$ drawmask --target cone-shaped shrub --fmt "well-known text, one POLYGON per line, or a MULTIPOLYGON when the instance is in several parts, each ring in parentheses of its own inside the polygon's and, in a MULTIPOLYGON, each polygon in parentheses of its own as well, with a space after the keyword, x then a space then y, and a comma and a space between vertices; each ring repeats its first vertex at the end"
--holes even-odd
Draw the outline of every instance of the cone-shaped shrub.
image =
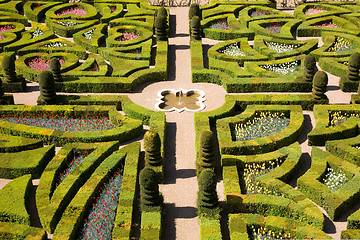
POLYGON ((161 16, 167 17, 167 9, 166 11, 165 7, 160 7, 157 11, 157 16, 163 15, 161 16))
POLYGON ((313 80, 313 84, 312 95, 314 99, 318 100, 323 99, 327 99, 327 97, 325 94, 327 87, 328 82, 328 78, 327 74, 323 71, 318 71, 314 76, 313 80))
POLYGON ((197 40, 200 40, 202 36, 201 26, 200 19, 198 16, 193 16, 195 17, 191 18, 190 25, 191 33, 191 37, 192 37, 197 40))
POLYGON ((198 153, 198 173, 202 171, 204 169, 214 169, 215 162, 214 151, 215 153, 214 139, 214 135, 212 131, 207 130, 200 133, 200 141, 198 153))
POLYGON ((0 81, 0 104, 2 102, 2 98, 4 95, 3 86, 1 78, 0 81))
POLYGON ((269 7, 276 9, 277 5, 277 1, 275 0, 269 0, 269 7))
POLYGON ((167 27, 168 29, 167 22, 167 18, 164 16, 160 15, 156 17, 155 22, 155 34, 157 39, 160 40, 164 41, 167 40, 167 27))
POLYGON ((216 183, 217 185, 216 177, 215 173, 211 170, 209 169, 205 169, 199 174, 198 181, 198 185, 199 187, 197 203, 198 207, 199 214, 209 212, 206 210, 216 209, 219 205, 218 198, 216 190, 216 183))
POLYGON ((158 180, 157 179, 156 173, 153 169, 146 167, 142 169, 139 175, 140 191, 140 200, 141 210, 144 211, 151 211, 152 206, 153 207, 159 207, 162 203, 162 198, 159 192, 158 180))
POLYGON ((158 133, 154 131, 147 131, 144 136, 144 138, 145 160, 146 164, 152 166, 159 166, 162 164, 163 160, 161 156, 161 141, 158 133))
POLYGON ((39 81, 40 95, 38 100, 38 104, 42 105, 55 104, 57 96, 56 97, 55 82, 52 73, 49 71, 43 71, 39 74, 38 81, 39 81))
POLYGON ((61 66, 60 62, 58 58, 51 58, 49 65, 49 69, 50 68, 53 75, 55 81, 57 82, 62 81, 61 71, 60 73, 61 66))
POLYGON ((359 78, 360 60, 360 55, 357 51, 350 56, 348 63, 348 68, 346 77, 351 81, 358 81, 360 80, 359 78))
POLYGON ((8 83, 15 82, 16 82, 16 80, 15 63, 13 58, 9 56, 4 56, 2 59, 1 65, 3 70, 4 76, 4 82, 8 83))
POLYGON ((189 19, 191 19, 195 16, 201 17, 201 11, 199 5, 196 3, 192 3, 194 4, 191 4, 189 11, 189 19))
POLYGON ((314 56, 315 55, 309 54, 305 57, 304 62, 305 69, 304 76, 304 80, 307 82, 312 82, 313 78, 315 74, 316 60, 314 56))

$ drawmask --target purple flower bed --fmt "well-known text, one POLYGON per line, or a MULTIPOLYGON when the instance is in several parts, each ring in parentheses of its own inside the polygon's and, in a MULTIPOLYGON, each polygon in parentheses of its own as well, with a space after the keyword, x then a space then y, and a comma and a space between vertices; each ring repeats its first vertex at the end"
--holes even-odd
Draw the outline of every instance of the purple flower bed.
POLYGON ((270 15, 271 13, 267 11, 263 10, 256 10, 252 12, 251 11, 250 17, 256 17, 266 15, 270 15))
POLYGON ((332 22, 326 22, 328 23, 324 23, 320 25, 313 25, 316 27, 321 27, 336 28, 342 28, 336 24, 332 22))
POLYGON ((214 23, 211 25, 210 24, 210 28, 216 29, 229 30, 231 29, 227 21, 227 19, 224 19, 220 20, 218 22, 214 23))
POLYGON ((309 16, 320 13, 327 12, 327 10, 325 10, 319 7, 314 7, 316 8, 311 8, 306 11, 305 14, 305 15, 309 16))
POLYGON ((0 41, 1 39, 5 39, 5 37, 1 34, 4 32, 9 31, 15 28, 11 25, 5 25, 7 26, 2 26, 0 29, 0 41))
POLYGON ((98 197, 94 197, 94 202, 93 200, 92 206, 88 213, 87 217, 84 221, 83 226, 80 228, 77 239, 85 240, 102 239, 112 239, 112 230, 114 225, 114 221, 116 216, 116 211, 119 199, 122 183, 122 174, 118 168, 117 170, 107 183, 103 182, 104 186, 100 188, 99 192, 98 197))
POLYGON ((75 118, 66 118, 61 114, 57 114, 55 117, 48 113, 32 113, 34 114, 16 115, 12 114, 6 115, 1 115, 0 119, 5 121, 14 123, 21 124, 55 130, 75 132, 80 131, 100 131, 109 130, 117 127, 117 125, 114 125, 104 113, 83 113, 75 118))
MULTIPOLYGON (((36 70, 37 71, 43 71, 51 69, 49 67, 50 60, 48 60, 46 61, 42 59, 37 57, 28 62, 27 65, 31 68, 36 70)), ((64 64, 65 60, 60 58, 59 57, 59 61, 61 65, 64 64)))
POLYGON ((270 25, 265 27, 264 29, 274 33, 280 33, 280 31, 282 27, 284 24, 285 23, 275 23, 277 24, 270 25))
POLYGON ((58 16, 67 15, 73 14, 79 16, 83 16, 87 14, 87 12, 85 10, 78 7, 74 7, 76 8, 72 8, 64 10, 63 10, 59 13, 55 14, 58 16))
POLYGON ((69 163, 68 162, 67 166, 64 171, 61 172, 57 178, 55 185, 55 187, 59 186, 72 171, 87 157, 89 153, 87 152, 83 152, 85 153, 77 153, 74 155, 74 159, 69 163))
POLYGON ((129 33, 125 31, 124 33, 123 31, 123 36, 115 40, 120 41, 126 41, 138 38, 139 36, 140 38, 140 34, 133 33, 131 32, 129 33))

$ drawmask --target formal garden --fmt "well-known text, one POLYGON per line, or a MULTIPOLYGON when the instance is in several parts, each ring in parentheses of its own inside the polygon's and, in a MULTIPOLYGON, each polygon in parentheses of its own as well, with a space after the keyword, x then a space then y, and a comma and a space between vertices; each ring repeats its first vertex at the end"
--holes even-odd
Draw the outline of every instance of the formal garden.
POLYGON ((194 3, 181 7, 170 6, 171 2, 149 3, 145 0, 21 1, 0 0, 0 239, 88 239, 210 239, 360 239, 360 1, 298 2, 296 8, 284 9, 275 1, 215 1, 194 3), (185 169, 180 169, 174 161, 187 162, 185 169), (189 136, 185 141, 178 141, 180 133, 189 136), (193 204, 179 207, 189 197, 193 204))

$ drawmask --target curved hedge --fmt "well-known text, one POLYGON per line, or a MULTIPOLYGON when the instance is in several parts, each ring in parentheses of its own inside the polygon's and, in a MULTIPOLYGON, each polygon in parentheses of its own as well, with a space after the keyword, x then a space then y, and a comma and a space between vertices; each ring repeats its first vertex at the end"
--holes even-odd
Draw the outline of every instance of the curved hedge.
POLYGON ((21 224, 12 223, 0 222, 0 237, 3 239, 18 239, 31 240, 35 239, 46 240, 47 236, 46 232, 42 229, 34 227, 32 227, 21 224))
POLYGON ((356 148, 356 146, 360 146, 360 137, 359 135, 355 137, 342 140, 338 140, 326 141, 325 146, 327 151, 337 156, 358 166, 360 166, 360 160, 359 149, 356 148))
POLYGON ((360 120, 354 117, 349 118, 346 122, 336 126, 330 126, 330 112, 339 112, 356 113, 360 111, 360 105, 356 104, 350 105, 318 105, 314 106, 314 114, 316 121, 316 125, 314 129, 308 134, 309 145, 324 146, 327 140, 336 140, 354 137, 359 134, 359 128, 360 120))
POLYGON ((351 13, 351 11, 345 8, 339 7, 342 5, 337 6, 333 5, 329 5, 324 2, 322 3, 308 3, 302 4, 296 7, 294 11, 294 16, 297 18, 304 19, 302 20, 307 20, 315 18, 319 18, 329 16, 337 16, 348 13, 351 13), (319 8, 325 10, 326 10, 326 12, 316 13, 318 14, 306 15, 305 12, 312 8, 319 8))
POLYGON ((95 7, 89 4, 80 2, 78 3, 66 3, 52 7, 51 9, 46 12, 46 19, 62 20, 66 19, 79 20, 90 20, 97 19, 97 15, 98 13, 95 7), (79 15, 74 14, 70 14, 58 15, 62 11, 67 10, 72 8, 78 8, 86 11, 86 14, 81 16, 79 15))
POLYGON ((276 150, 281 147, 289 145, 298 139, 302 128, 304 119, 301 106, 266 105, 251 105, 247 106, 246 110, 239 115, 234 117, 224 118, 217 121, 217 127, 219 146, 221 154, 242 155, 243 154, 245 155, 257 153, 264 153, 276 150), (235 125, 235 124, 245 122, 252 119, 256 112, 268 112, 266 111, 284 113, 291 119, 289 125, 283 130, 269 136, 245 141, 234 141, 231 132, 235 125))
POLYGON ((98 20, 65 20, 67 19, 56 20, 47 18, 45 21, 47 27, 53 31, 55 33, 60 36, 70 38, 68 37, 73 37, 73 34, 93 26, 97 25, 99 22, 98 20))
POLYGON ((292 40, 294 39, 293 34, 292 34, 302 21, 303 20, 295 19, 269 19, 267 20, 260 20, 254 21, 249 23, 249 28, 254 31, 257 36, 257 34, 261 35, 279 38, 284 39, 288 39, 292 40), (279 33, 275 33, 271 31, 265 29, 265 27, 271 26, 278 24, 282 24, 282 26, 279 33))
POLYGON ((32 1, 27 1, 29 2, 25 2, 24 7, 23 5, 24 14, 29 20, 39 22, 44 18, 45 18, 45 13, 51 8, 61 3, 57 2, 52 2, 32 1))
POLYGON ((85 48, 89 51, 95 53, 99 53, 99 47, 105 44, 105 40, 107 32, 107 24, 98 24, 98 25, 90 27, 80 31, 78 31, 73 35, 73 39, 75 43, 85 48))
POLYGON ((1 141, 0 142, 0 153, 8 152, 17 152, 27 150, 29 150, 42 147, 43 145, 42 141, 37 139, 33 139, 15 136, 8 135, 4 134, 0 134, 1 141))

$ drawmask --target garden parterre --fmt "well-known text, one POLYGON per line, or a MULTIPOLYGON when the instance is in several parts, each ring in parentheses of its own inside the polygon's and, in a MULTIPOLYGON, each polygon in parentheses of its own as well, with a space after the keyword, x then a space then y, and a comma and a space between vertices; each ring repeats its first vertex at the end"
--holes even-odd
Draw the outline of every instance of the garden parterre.
MULTIPOLYGON (((292 16, 270 7, 268 2, 254 2, 222 3, 216 2, 200 7, 202 30, 205 37, 225 40, 209 50, 209 67, 204 66, 201 42, 191 41, 192 82, 211 82, 223 85, 230 92, 271 92, 275 91, 304 92, 309 94, 260 95, 228 100, 223 107, 212 112, 195 114, 197 137, 201 129, 216 128, 220 147, 226 202, 230 210, 229 231, 232 239, 248 236, 256 238, 275 238, 329 237, 323 232, 324 216, 309 200, 319 203, 335 219, 341 211, 345 211, 359 199, 358 173, 354 172, 360 144, 358 140, 342 143, 348 147, 337 148, 339 139, 356 138, 359 134, 358 106, 354 105, 340 114, 347 106, 328 106, 327 123, 323 125, 323 111, 316 104, 325 104, 329 102, 314 100, 311 95, 312 84, 302 79, 305 69, 303 62, 304 56, 315 51, 318 62, 322 58, 337 59, 341 53, 348 57, 359 48, 356 40, 360 32, 357 25, 341 14, 351 14, 351 7, 322 4, 301 4, 292 16), (325 145, 330 149, 324 153, 313 149, 316 164, 304 174, 316 172, 316 184, 305 181, 305 176, 299 180, 299 190, 288 184, 300 166, 301 149, 298 143, 304 120, 302 109, 311 110, 315 104, 314 112, 319 125, 308 135, 312 145, 325 145), (317 40, 293 40, 293 34, 297 32, 298 36, 316 36, 325 32, 333 36, 331 46, 319 53, 317 40), (331 160, 337 153, 348 156, 335 162, 331 160), (235 140, 231 138, 232 130, 237 132, 235 140), (237 123, 240 111, 243 123, 237 123), (329 201, 332 192, 337 198, 329 201), (255 115, 260 108, 260 120, 255 115), (319 161, 322 155, 327 161, 319 161), (320 202, 318 195, 326 199, 320 202), (254 39, 254 44, 247 43, 254 39)), ((125 97, 96 95, 86 96, 59 96, 58 103, 64 107, 40 106, 36 107, 8 105, 0 108, 1 117, 7 119, 14 114, 22 124, 11 123, 1 120, 0 131, 4 134, 0 144, 2 151, 1 176, 21 183, 22 191, 15 199, 28 198, 22 179, 41 178, 36 197, 41 222, 45 230, 54 234, 54 239, 72 239, 76 236, 91 237, 96 234, 105 239, 129 239, 132 235, 132 221, 140 148, 138 144, 126 144, 125 150, 118 150, 120 143, 141 137, 144 123, 160 133, 164 155, 165 115, 136 106, 125 97), (52 124, 70 125, 65 128, 46 127, 49 118, 60 110, 69 116, 58 121, 51 120, 52 124), (76 122, 75 114, 85 113, 107 115, 107 119, 86 117, 83 122, 76 122), (111 209, 95 210, 103 207, 113 200, 111 209), (36 118, 23 116, 28 112, 36 112, 36 118), (98 134, 83 133, 100 127, 98 134), (103 210, 117 213, 108 218, 103 210), (95 224, 106 226, 106 233, 95 224), (34 156, 31 162, 26 160, 28 154, 34 156), (120 115, 116 110, 123 110, 127 116, 120 115), (55 145, 63 148, 55 153, 55 145), (102 105, 117 105, 116 109, 102 105), (33 126, 24 126, 29 120, 33 126), (80 158, 75 156, 79 153, 85 153, 80 158), (103 192, 105 185, 108 192, 103 192)), ((167 80, 168 41, 158 41, 154 51, 154 20, 159 9, 142 1, 113 3, 54 3, 30 1, 16 6, 3 0, 0 4, 0 11, 7 13, 23 7, 26 17, 32 20, 30 30, 25 30, 26 24, 21 17, 5 21, 0 30, 1 55, 18 56, 15 64, 18 75, 36 82, 39 72, 47 69, 51 57, 59 57, 63 80, 56 83, 56 90, 64 92, 127 93, 146 82, 167 80), (74 43, 57 36, 73 37, 74 43)), ((22 234, 28 230, 30 236, 44 236, 44 231, 26 226, 16 211, 4 210, 0 234, 22 234)), ((144 214, 148 222, 157 223, 144 232, 143 238, 161 235, 161 212, 144 214)), ((213 219, 201 216, 201 230, 211 228, 208 234, 221 235, 218 216, 213 219)), ((2 83, 7 92, 15 92, 10 83, 2 83)), ((23 207, 20 200, 13 203, 15 210, 23 207)))

